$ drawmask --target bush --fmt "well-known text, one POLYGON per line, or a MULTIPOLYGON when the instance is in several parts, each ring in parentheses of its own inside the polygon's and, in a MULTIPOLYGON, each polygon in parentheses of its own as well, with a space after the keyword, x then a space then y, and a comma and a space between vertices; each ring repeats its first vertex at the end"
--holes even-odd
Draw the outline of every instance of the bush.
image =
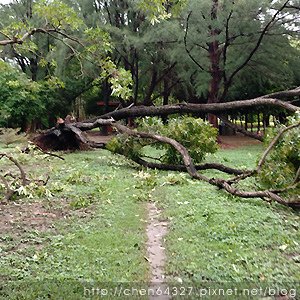
MULTIPOLYGON (((208 153, 215 153, 218 148, 216 141, 217 135, 217 130, 208 123, 200 119, 186 116, 169 119, 168 124, 164 124, 158 117, 149 117, 143 118, 138 121, 138 130, 146 132, 154 133, 174 139, 186 147, 195 164, 202 162, 208 153)), ((121 134, 109 142, 107 146, 112 152, 119 153, 133 159, 143 156, 142 149, 151 144, 156 148, 165 150, 161 159, 163 163, 172 164, 181 164, 183 163, 180 155, 172 146, 164 143, 153 143, 153 140, 142 139, 133 137, 127 135, 121 134)))
POLYGON ((49 115, 56 112, 56 107, 61 107, 60 100, 58 97, 58 91, 61 86, 62 88, 62 83, 54 77, 50 77, 43 81, 39 82, 35 82, 27 78, 25 74, 21 73, 18 69, 0 60, 0 67, 1 71, 0 76, 0 127, 11 127, 15 128, 19 127, 23 130, 33 122, 41 123, 45 126, 48 126, 49 115))

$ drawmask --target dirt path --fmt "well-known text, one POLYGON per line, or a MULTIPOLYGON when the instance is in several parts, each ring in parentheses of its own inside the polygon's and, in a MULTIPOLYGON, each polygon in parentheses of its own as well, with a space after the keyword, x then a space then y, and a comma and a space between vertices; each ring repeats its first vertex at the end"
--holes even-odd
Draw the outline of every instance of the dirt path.
POLYGON ((150 265, 151 278, 150 283, 149 289, 156 291, 154 296, 150 295, 148 300, 157 299, 163 300, 172 299, 166 295, 160 295, 160 291, 164 291, 166 288, 164 270, 164 266, 166 258, 165 250, 164 245, 164 237, 167 233, 167 229, 168 223, 160 220, 161 211, 157 207, 155 203, 147 203, 148 214, 148 218, 147 235, 148 239, 147 246, 148 257, 150 265))

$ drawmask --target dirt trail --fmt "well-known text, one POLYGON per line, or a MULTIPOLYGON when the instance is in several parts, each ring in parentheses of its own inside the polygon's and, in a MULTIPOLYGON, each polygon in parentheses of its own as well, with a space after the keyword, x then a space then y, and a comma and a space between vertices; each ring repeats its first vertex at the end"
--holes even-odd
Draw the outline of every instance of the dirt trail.
POLYGON ((166 258, 164 244, 164 237, 167 233, 167 229, 168 223, 160 220, 161 211, 157 207, 155 203, 147 203, 148 214, 148 218, 147 235, 148 239, 147 246, 148 257, 150 265, 151 279, 149 289, 156 291, 154 296, 150 295, 148 300, 156 299, 163 300, 172 299, 167 295, 160 295, 160 292, 165 290, 167 286, 165 283, 164 266, 166 258))

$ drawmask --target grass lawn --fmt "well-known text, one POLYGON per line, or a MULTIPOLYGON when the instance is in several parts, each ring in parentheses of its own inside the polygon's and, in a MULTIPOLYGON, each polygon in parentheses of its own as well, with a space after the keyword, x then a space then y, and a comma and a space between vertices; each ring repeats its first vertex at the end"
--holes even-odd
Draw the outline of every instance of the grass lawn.
MULTIPOLYGON (((246 287, 255 282, 259 285, 268 286, 299 286, 300 278, 300 246, 299 213, 278 205, 265 203, 259 199, 243 199, 229 195, 202 182, 195 182, 185 185, 168 187, 163 191, 158 192, 165 215, 170 221, 170 228, 166 243, 168 259, 166 269, 171 280, 187 282, 196 284, 203 280, 207 282, 208 286, 216 282, 226 282, 230 286, 236 287, 241 286, 246 287)), ((218 154, 219 160, 230 165, 236 165, 249 168, 254 167, 257 154, 261 153, 261 148, 256 146, 249 148, 222 151, 218 154)))
POLYGON ((51 290, 51 294, 54 300, 63 292, 65 297, 59 299, 80 299, 83 295, 82 285, 76 286, 76 282, 82 280, 90 282, 148 281, 148 263, 145 259, 145 238, 146 214, 145 205, 136 201, 132 197, 132 192, 137 181, 132 175, 135 171, 123 160, 104 151, 76 153, 64 155, 66 160, 51 159, 51 171, 46 166, 50 163, 42 159, 38 162, 31 164, 33 160, 22 156, 32 173, 38 173, 49 172, 51 177, 47 187, 52 193, 54 197, 26 199, 17 200, 16 207, 9 205, 0 206, 4 216, 6 208, 13 216, 13 224, 7 228, 2 228, 0 235, 0 249, 1 253, 0 264, 0 277, 3 285, 9 280, 16 281, 21 280, 26 283, 14 293, 11 284, 2 290, 3 298, 14 299, 17 295, 23 299, 35 299, 40 295, 45 295, 45 290, 41 294, 37 293, 36 281, 47 290, 51 290), (51 219, 52 215, 57 215, 51 219))
MULTIPOLYGON (((35 177, 49 173, 50 179, 47 188, 20 198, 5 205, 0 205, 0 279, 0 299, 75 299, 84 299, 83 282, 93 283, 130 282, 146 282, 150 279, 146 248, 146 236, 145 229, 147 222, 146 201, 155 201, 163 210, 163 215, 170 225, 165 244, 167 256, 165 271, 169 282, 190 284, 222 282, 237 284, 257 283, 293 287, 293 282, 300 283, 300 218, 299 213, 278 205, 270 205, 258 199, 246 200, 230 196, 205 183, 188 179, 187 175, 149 170, 141 170, 123 158, 102 150, 64 154, 65 162, 54 158, 32 158, 25 154, 18 156, 28 172, 35 177)), ((233 166, 248 168, 254 167, 258 155, 263 150, 259 145, 246 148, 230 150, 220 150, 218 154, 208 158, 233 166)), ((1 159, 1 169, 9 168, 1 159)), ((218 172, 205 172, 211 176, 217 176, 218 172)))

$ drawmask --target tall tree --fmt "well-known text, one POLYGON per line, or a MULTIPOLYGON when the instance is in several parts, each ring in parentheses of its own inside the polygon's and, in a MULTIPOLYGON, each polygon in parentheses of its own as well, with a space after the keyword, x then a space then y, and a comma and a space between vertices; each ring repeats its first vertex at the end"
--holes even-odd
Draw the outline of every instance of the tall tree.
MULTIPOLYGON (((197 1, 191 0, 188 5, 184 38, 184 44, 186 52, 193 63, 198 69, 199 74, 198 79, 203 83, 198 86, 198 92, 206 93, 208 103, 213 103, 225 101, 227 99, 229 90, 232 85, 242 70, 256 59, 258 51, 264 46, 265 39, 272 36, 274 41, 279 37, 292 32, 290 24, 296 21, 294 17, 295 10, 289 6, 292 1, 278 1, 271 3, 268 1, 236 1, 222 0, 197 1)), ((211 115, 210 122, 216 126, 217 118, 211 115)), ((275 59, 272 63, 276 63, 275 59)))

